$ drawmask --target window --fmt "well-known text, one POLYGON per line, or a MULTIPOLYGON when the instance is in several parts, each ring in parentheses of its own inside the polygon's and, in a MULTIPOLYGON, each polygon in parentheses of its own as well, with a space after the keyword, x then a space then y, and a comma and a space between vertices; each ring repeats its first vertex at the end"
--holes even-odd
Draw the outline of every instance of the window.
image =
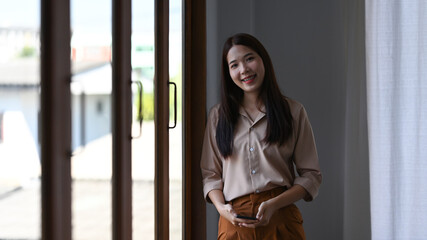
POLYGON ((0 2, 0 133, 0 239, 37 239, 41 238, 40 177, 41 169, 38 122, 38 113, 40 108, 39 93, 40 79, 39 75, 40 53, 40 0, 18 0, 11 2, 0 2))
POLYGON ((0 144, 3 143, 3 131, 4 133, 3 126, 3 113, 0 113, 0 144))
MULTIPOLYGON (((0 24, 0 49, 2 53, 0 57, 0 111, 16 109, 19 104, 10 102, 7 97, 18 96, 15 91, 18 87, 3 83, 5 65, 10 70, 14 61, 5 61, 5 57, 16 56, 22 61, 15 65, 18 70, 10 76, 30 71, 29 76, 36 77, 18 86, 32 94, 29 102, 34 105, 31 112, 22 114, 22 119, 29 122, 29 136, 40 168, 39 156, 43 156, 43 175, 40 182, 40 172, 32 178, 30 194, 22 195, 25 191, 20 190, 4 198, 0 196, 0 213, 7 213, 0 216, 0 239, 37 239, 41 238, 71 240, 71 236, 77 240, 87 237, 91 239, 111 239, 114 233, 115 239, 129 240, 132 233, 132 213, 127 212, 132 204, 129 190, 132 186, 132 181, 128 181, 130 169, 124 162, 132 153, 127 147, 134 143, 135 149, 143 145, 129 140, 127 117, 133 114, 123 110, 123 105, 133 93, 121 96, 115 85, 101 84, 93 84, 83 75, 107 69, 112 56, 111 45, 115 45, 115 56, 125 53, 123 58, 115 62, 107 75, 112 76, 112 71, 119 71, 120 76, 113 83, 129 89, 131 77, 120 71, 120 64, 127 64, 125 59, 130 58, 123 43, 112 38, 128 38, 127 34, 131 32, 137 33, 118 23, 130 15, 130 8, 120 13, 117 9, 126 9, 128 1, 99 0, 104 2, 100 5, 81 0, 66 1, 58 0, 41 0, 42 4, 29 0, 19 0, 0 7, 0 19, 10 18, 11 14, 24 13, 16 19, 29 20, 36 25, 27 41, 35 46, 25 46, 16 53, 10 52, 12 48, 3 44, 5 39, 26 36, 21 29, 17 33, 4 35, 3 29, 0 24), (81 40, 82 29, 75 24, 78 20, 75 15, 79 6, 91 12, 83 22, 93 22, 99 20, 116 23, 112 28, 120 33, 101 38, 108 43, 98 47, 81 40), (92 128, 93 134, 88 135, 92 116, 98 117, 94 124, 98 127, 105 125, 114 132, 103 132, 105 128, 92 128), (76 161, 84 155, 92 154, 94 160, 103 163, 76 161), (94 172, 100 172, 102 182, 93 181, 94 172), (100 8, 114 4, 120 5, 106 11, 100 8), (107 64, 98 65, 98 58, 107 59, 107 64), (71 86, 61 83, 68 82, 72 72, 71 86), (10 216, 18 216, 16 221, 10 221, 10 216), (67 17, 71 10, 71 26, 67 17), (32 9, 35 13, 23 12, 27 9, 32 9), (98 96, 103 105, 96 104, 98 96), (94 214, 93 210, 99 210, 102 214, 94 214), (79 147, 83 147, 82 151, 74 151, 79 147), (18 203, 17 196, 24 200, 18 203), (39 123, 42 131, 38 135, 39 123), (123 142, 128 145, 121 149, 123 142), (16 215, 15 209, 22 210, 16 215), (42 121, 38 122, 38 112, 42 121), (111 120, 102 118, 113 116, 111 120), (79 138, 85 141, 72 141, 79 138), (40 135, 40 147, 37 140, 40 135), (92 152, 94 148, 102 150, 92 152), (42 214, 40 204, 44 210, 42 214)), ((179 239, 183 236, 183 190, 182 161, 182 147, 178 147, 177 160, 172 167, 179 173, 172 196, 179 196, 173 199, 168 195, 162 196, 154 195, 156 188, 163 190, 170 186, 169 182, 158 183, 154 178, 149 181, 148 192, 152 191, 152 199, 173 204, 165 208, 159 207, 155 209, 153 204, 147 207, 154 221, 148 227, 143 214, 139 223, 134 217, 133 224, 140 230, 147 226, 153 236, 164 234, 163 226, 172 226, 167 232, 179 239), (169 207, 180 213, 168 216, 159 213, 165 209, 169 213, 169 207), (155 211, 161 220, 154 224, 155 211)), ((154 58, 154 50, 166 47, 164 40, 161 47, 155 47, 154 40, 151 45, 142 44, 135 48, 135 53, 151 54, 154 58)), ((154 76, 155 64, 141 64, 138 71, 143 75, 154 76)), ((148 96, 150 91, 156 95, 152 77, 140 81, 145 81, 144 88, 148 96)), ((177 54, 178 69, 172 77, 181 75, 181 55, 177 54)), ((170 139, 163 139, 157 146, 157 154, 167 152, 161 145, 170 139)), ((1 131, 3 144, 6 131, 3 115, 1 131)), ((162 111, 166 126, 169 119, 168 111, 162 111)), ((153 5, 161 1, 151 1, 154 11, 160 12, 161 8, 153 5)), ((153 145, 158 137, 143 140, 153 145)), ((176 12, 181 19, 181 8, 174 8, 172 12, 176 12)), ((93 34, 100 29, 86 30, 86 34, 93 34)), ((158 67, 166 77, 168 69, 158 67)), ((141 1, 135 1, 133 8, 137 9, 141 1)), ((161 100, 168 106, 167 94, 161 100)), ((166 19, 170 15, 162 11, 161 16, 166 19)), ((143 170, 148 166, 144 163, 139 165, 143 170)), ((181 134, 174 140, 181 143, 181 134)), ((86 40, 101 39, 96 37, 87 37, 86 40)), ((21 43, 26 41, 9 41, 13 43, 21 43)), ((147 159, 144 151, 141 158, 147 159)), ((143 128, 143 133, 147 134, 147 129, 143 128)), ((157 127, 164 131, 167 127, 157 127)), ((21 150, 22 153, 34 152, 21 150)), ((101 81, 110 81, 99 77, 101 81)), ((135 196, 144 196, 145 192, 135 196)), ((170 179, 165 174, 163 179, 170 179)), ((0 190, 4 189, 1 181, 0 190)), ((149 235, 138 235, 144 238, 149 235)), ((132 101, 128 106, 131 110, 132 101)), ((151 9, 143 7, 138 9, 151 9)), ((0 156, 0 160, 6 159, 0 156)))

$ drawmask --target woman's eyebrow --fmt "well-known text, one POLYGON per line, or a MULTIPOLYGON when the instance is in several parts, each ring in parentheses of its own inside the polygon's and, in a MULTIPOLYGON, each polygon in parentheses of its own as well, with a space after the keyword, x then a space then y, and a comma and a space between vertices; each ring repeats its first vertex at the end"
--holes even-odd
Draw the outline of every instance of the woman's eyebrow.
POLYGON ((246 57, 254 54, 251 52, 248 53, 243 56, 246 57))
POLYGON ((238 60, 233 60, 228 63, 229 65, 237 61, 238 60))

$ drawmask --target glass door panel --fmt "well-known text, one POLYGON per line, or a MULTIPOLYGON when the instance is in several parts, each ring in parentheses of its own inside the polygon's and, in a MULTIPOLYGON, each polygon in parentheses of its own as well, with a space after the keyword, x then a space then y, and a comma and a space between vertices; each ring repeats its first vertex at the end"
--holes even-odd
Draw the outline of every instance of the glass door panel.
POLYGON ((75 240, 94 239, 105 240, 112 239, 112 193, 111 182, 112 170, 111 95, 112 78, 111 61, 111 0, 95 0, 91 1, 79 0, 71 0, 71 28, 72 32, 71 45, 72 81, 71 85, 72 101, 72 146, 73 154, 71 159, 72 183, 72 235, 75 240))
POLYGON ((154 115, 155 111, 154 102, 154 40, 154 0, 134 0, 132 3, 132 49, 131 54, 133 90, 133 116, 132 133, 134 137, 132 141, 132 170, 133 186, 132 190, 133 218, 133 239, 145 239, 149 240, 155 238, 154 217, 155 211, 154 202, 155 144, 155 132, 154 115), (142 83, 142 89, 138 88, 136 82, 142 83), (142 113, 138 110, 141 104, 142 113), (142 125, 139 124, 142 117, 142 125))
MULTIPOLYGON (((154 174, 155 170, 154 145, 155 132, 154 115, 154 74, 154 0, 149 0, 132 2, 132 65, 133 71, 132 75, 133 81, 141 81, 143 86, 142 102, 143 110, 143 117, 142 130, 140 130, 138 122, 141 116, 137 113, 140 104, 138 90, 134 84, 134 111, 133 136, 138 135, 141 131, 141 137, 133 139, 132 147, 133 195, 133 239, 155 239, 154 216, 154 174)), ((170 81, 177 85, 177 123, 174 129, 169 130, 169 165, 170 192, 169 197, 170 239, 182 239, 182 123, 181 119, 182 77, 181 23, 182 13, 181 1, 171 0, 169 8, 170 29, 169 36, 169 68, 170 81)), ((174 88, 170 87, 170 113, 171 121, 170 126, 174 125, 174 88)))
POLYGON ((175 128, 169 130, 169 175, 170 197, 169 201, 170 217, 170 239, 173 240, 182 239, 182 223, 183 217, 182 213, 183 189, 182 190, 183 183, 182 168, 183 164, 182 159, 183 140, 182 135, 182 90, 183 92, 182 76, 182 1, 180 0, 170 0, 169 13, 169 68, 170 82, 174 82, 177 88, 176 91, 177 108, 175 112, 174 109, 175 106, 174 101, 175 93, 173 88, 170 84, 170 115, 171 121, 170 126, 174 126, 174 114, 177 114, 176 118, 177 120, 175 128))
POLYGON ((41 235, 41 201, 40 178, 41 170, 38 122, 38 116, 40 108, 40 73, 39 69, 40 63, 40 2, 32 0, 18 0, 14 1, 1 1, 0 7, 0 148, 0 239, 39 239, 41 235))

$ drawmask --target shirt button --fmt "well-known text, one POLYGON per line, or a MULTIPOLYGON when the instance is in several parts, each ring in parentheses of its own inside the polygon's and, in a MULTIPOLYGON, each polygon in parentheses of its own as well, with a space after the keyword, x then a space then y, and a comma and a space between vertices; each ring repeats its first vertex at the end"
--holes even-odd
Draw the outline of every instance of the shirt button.
POLYGON ((254 192, 259 193, 260 193, 260 189, 259 191, 258 189, 254 192))
POLYGON ((251 173, 254 174, 257 172, 254 170, 252 170, 251 173))
POLYGON ((255 151, 254 150, 253 146, 252 148, 251 146, 249 150, 251 151, 249 152, 251 152, 255 151))

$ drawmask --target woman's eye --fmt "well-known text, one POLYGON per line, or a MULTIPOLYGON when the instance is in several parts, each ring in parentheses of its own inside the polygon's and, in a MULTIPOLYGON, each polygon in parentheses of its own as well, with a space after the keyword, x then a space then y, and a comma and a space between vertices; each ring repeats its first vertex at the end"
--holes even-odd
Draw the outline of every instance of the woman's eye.
POLYGON ((246 61, 248 62, 253 60, 255 58, 253 57, 248 57, 246 61))
POLYGON ((233 64, 229 67, 232 69, 236 68, 237 66, 237 64, 233 64))

